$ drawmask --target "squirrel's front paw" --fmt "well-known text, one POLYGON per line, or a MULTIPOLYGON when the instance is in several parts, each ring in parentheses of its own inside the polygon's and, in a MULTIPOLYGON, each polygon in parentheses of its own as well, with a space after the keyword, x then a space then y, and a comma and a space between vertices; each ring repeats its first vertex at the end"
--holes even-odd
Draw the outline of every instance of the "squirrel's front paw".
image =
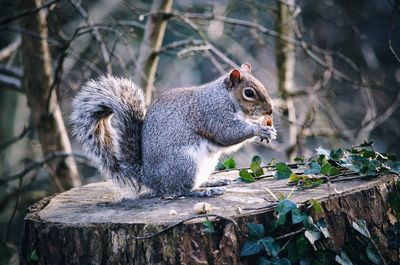
POLYGON ((262 140, 266 140, 268 141, 276 139, 277 135, 277 134, 276 130, 274 126, 259 126, 257 130, 257 136, 259 136, 262 140))

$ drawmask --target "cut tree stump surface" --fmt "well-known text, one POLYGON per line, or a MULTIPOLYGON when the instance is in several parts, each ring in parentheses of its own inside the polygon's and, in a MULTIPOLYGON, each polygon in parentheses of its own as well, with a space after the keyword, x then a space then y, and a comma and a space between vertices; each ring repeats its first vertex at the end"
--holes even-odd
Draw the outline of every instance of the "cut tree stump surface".
MULTIPOLYGON (((288 179, 278 180, 271 178, 264 178, 252 183, 234 183, 226 187, 225 195, 208 198, 197 198, 191 197, 168 200, 159 198, 128 200, 117 203, 113 187, 108 183, 94 183, 59 194, 47 201, 40 201, 25 218, 25 229, 22 245, 21 256, 22 264, 27 264, 27 258, 33 250, 39 251, 40 264, 240 264, 245 261, 239 258, 240 247, 244 239, 239 236, 232 223, 217 219, 217 229, 221 229, 221 233, 214 235, 205 234, 202 230, 203 218, 193 219, 151 239, 143 240, 128 239, 126 235, 137 236, 153 234, 164 228, 195 215, 193 207, 199 201, 210 203, 213 207, 212 214, 234 219, 244 231, 246 221, 262 222, 270 218, 273 211, 274 200, 265 188, 276 194, 280 192, 285 195, 289 194, 293 187, 288 185, 288 179), (238 215, 238 207, 243 211, 238 215), (170 214, 173 209, 177 214, 170 214)), ((299 204, 313 198, 321 201, 324 213, 319 216, 326 219, 335 245, 332 249, 339 249, 345 242, 349 219, 354 218, 365 219, 372 229, 376 227, 376 233, 371 230, 372 235, 383 236, 390 223, 389 209, 387 203, 388 194, 395 189, 396 176, 390 175, 367 180, 348 175, 334 180, 329 184, 324 184, 316 188, 293 192, 291 199, 299 204)), ((400 253, 387 251, 387 243, 381 242, 383 251, 394 261, 400 253)), ((238 175, 238 171, 231 171, 214 174, 235 179, 238 175)))
MULTIPOLYGON (((237 217, 237 207, 241 208, 245 214, 251 212, 248 208, 254 209, 268 206, 273 204, 274 199, 264 188, 270 189, 276 195, 280 192, 287 195, 293 187, 287 185, 289 179, 277 180, 270 178, 265 178, 252 183, 231 184, 225 187, 225 195, 208 198, 201 198, 187 197, 170 200, 158 198, 131 200, 124 203, 113 203, 116 199, 115 191, 109 183, 104 182, 91 184, 62 193, 53 198, 47 206, 38 213, 39 218, 48 222, 71 224, 86 223, 116 223, 139 224, 163 224, 174 223, 194 215, 193 206, 198 202, 203 201, 211 204, 214 208, 212 213, 227 217, 237 217), (173 209, 178 213, 172 216, 168 213, 173 209)), ((349 192, 354 192, 359 189, 364 189, 386 181, 386 178, 379 178, 371 181, 356 179, 349 181, 341 181, 323 185, 317 188, 293 192, 291 199, 297 203, 302 203, 312 198, 320 200, 329 196, 349 192)), ((231 171, 229 175, 236 177, 238 173, 231 171)), ((220 173, 220 175, 227 177, 228 173, 220 173)))

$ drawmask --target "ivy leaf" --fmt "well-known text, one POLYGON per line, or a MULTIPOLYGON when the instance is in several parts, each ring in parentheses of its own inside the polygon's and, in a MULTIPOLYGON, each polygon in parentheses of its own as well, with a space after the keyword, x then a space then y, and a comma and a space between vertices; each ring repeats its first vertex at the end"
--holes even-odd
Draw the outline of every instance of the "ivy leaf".
POLYGON ((251 163, 250 168, 254 174, 254 175, 258 177, 263 175, 264 173, 263 169, 261 167, 259 162, 255 161, 251 163))
POLYGON ((292 217, 292 223, 295 224, 303 222, 304 219, 307 218, 307 215, 303 213, 297 208, 291 211, 292 217))
POLYGON ((316 222, 316 224, 321 232, 324 236, 326 238, 330 238, 331 236, 327 227, 326 222, 322 219, 320 219, 320 220, 316 222))
POLYGON ((371 146, 375 143, 374 142, 372 139, 369 143, 368 141, 364 139, 363 143, 359 145, 361 146, 359 147, 373 147, 371 146))
POLYGON ((241 169, 243 170, 240 170, 239 174, 240 178, 243 182, 247 182, 248 183, 254 182, 256 181, 252 174, 247 171, 246 169, 241 169))
POLYGON ((361 220, 357 220, 357 222, 352 221, 352 227, 356 230, 363 235, 368 238, 371 238, 371 236, 367 227, 366 222, 365 220, 359 219, 361 220))
POLYGON ((276 211, 277 211, 279 215, 285 215, 289 212, 295 209, 297 209, 297 205, 294 202, 287 199, 283 199, 278 203, 276 207, 276 211))
POLYGON ((355 173, 358 173, 360 171, 360 167, 356 165, 349 163, 343 163, 345 164, 341 164, 341 166, 350 170, 355 173))
POLYGON ((313 230, 309 229, 307 229, 304 234, 304 235, 308 240, 314 248, 316 251, 316 248, 314 244, 315 242, 316 241, 320 239, 320 232, 318 231, 313 230))
POLYGON ((334 149, 330 151, 329 157, 331 160, 338 161, 343 157, 344 153, 343 149, 341 148, 337 148, 339 149, 334 149))
POLYGON ((321 147, 319 147, 315 150, 317 155, 322 155, 328 157, 329 157, 330 153, 330 151, 326 149, 325 149, 320 146, 321 147))
POLYGON ((400 249, 400 221, 397 221, 395 224, 388 229, 387 236, 389 247, 392 249, 400 249))
POLYGON ((225 168, 224 163, 220 161, 219 160, 215 168, 217 170, 224 170, 225 168))
POLYGON ((263 238, 265 233, 265 229, 263 225, 261 224, 251 223, 247 223, 246 225, 249 233, 249 237, 252 239, 259 239, 263 238))
POLYGON ((262 158, 260 156, 256 155, 257 156, 253 156, 251 160, 251 163, 254 163, 255 162, 259 164, 260 166, 262 162, 262 158))
POLYGON ((257 260, 257 265, 271 265, 271 263, 267 258, 263 257, 259 257, 257 260))
POLYGON ((328 176, 333 176, 337 175, 341 173, 340 169, 337 168, 332 166, 328 163, 327 163, 323 165, 321 169, 321 174, 328 176))
POLYGON ((304 158, 302 157, 296 157, 295 159, 294 157, 294 162, 299 163, 303 163, 304 162, 304 158))
POLYGON ((312 207, 316 214, 317 213, 322 213, 323 211, 321 204, 318 200, 312 198, 312 199, 309 200, 312 207))
POLYGON ((206 232, 204 233, 212 234, 216 232, 215 228, 213 224, 213 223, 208 220, 206 220, 202 222, 203 227, 202 231, 206 232))
POLYGON ((281 162, 276 164, 275 163, 276 172, 275 177, 278 179, 282 179, 289 178, 292 173, 293 173, 291 169, 288 167, 286 163, 281 162))
POLYGON ((342 265, 353 265, 353 264, 347 255, 344 251, 341 251, 340 255, 341 256, 337 255, 336 254, 335 261, 342 265))
POLYGON ((390 172, 391 172, 395 173, 400 174, 400 161, 396 161, 398 162, 394 162, 391 166, 391 168, 390 172))
POLYGON ((310 169, 306 169, 304 173, 306 175, 315 174, 313 175, 318 174, 321 172, 321 165, 320 167, 319 163, 315 162, 312 162, 308 164, 309 168, 310 169))
POLYGON ((31 254, 28 258, 29 262, 38 262, 39 260, 39 259, 36 249, 34 249, 31 254))
POLYGON ((300 179, 302 179, 302 176, 298 175, 294 173, 292 173, 289 178, 289 181, 297 184, 300 179))
POLYGON ((279 253, 280 249, 279 243, 275 242, 274 238, 270 237, 266 237, 264 238, 259 240, 259 243, 265 250, 270 256, 277 257, 279 253))
POLYGON ((271 261, 271 265, 291 265, 290 261, 288 259, 284 258, 273 258, 271 261))
POLYGON ((306 239, 304 235, 300 235, 296 240, 296 245, 298 258, 299 257, 305 256, 304 255, 307 249, 308 244, 308 240, 306 239))
POLYGON ((228 159, 223 162, 225 169, 232 169, 236 168, 236 163, 235 161, 232 157, 228 159))
POLYGON ((366 253, 369 260, 374 264, 380 264, 380 259, 379 255, 376 251, 374 247, 373 247, 370 243, 366 249, 366 253))
POLYGON ((249 256, 254 255, 260 252, 262 248, 261 247, 256 240, 246 240, 241 249, 240 255, 241 257, 245 256, 249 256))

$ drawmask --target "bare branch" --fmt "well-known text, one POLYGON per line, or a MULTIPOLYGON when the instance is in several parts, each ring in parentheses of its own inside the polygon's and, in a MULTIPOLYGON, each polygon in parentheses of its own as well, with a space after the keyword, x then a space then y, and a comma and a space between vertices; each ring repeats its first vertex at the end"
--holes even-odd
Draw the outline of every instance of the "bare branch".
POLYGON ((25 10, 17 14, 6 17, 0 20, 0 25, 2 25, 10 23, 16 20, 36 13, 42 10, 42 9, 51 8, 52 5, 60 1, 61 0, 52 0, 54 1, 50 1, 38 7, 33 9, 25 10))
POLYGON ((23 131, 16 137, 12 139, 1 144, 0 145, 0 151, 2 151, 15 143, 24 138, 26 134, 32 130, 32 127, 30 126, 28 127, 24 127, 23 131))
POLYGON ((71 156, 82 158, 88 160, 88 159, 85 155, 78 153, 53 152, 55 153, 49 153, 43 160, 32 163, 20 172, 14 175, 10 176, 2 176, 0 179, 0 186, 5 184, 13 180, 15 180, 23 177, 33 170, 43 167, 46 164, 56 159, 63 159, 67 158, 71 156))
POLYGON ((392 42, 392 37, 394 29, 395 29, 394 24, 395 17, 397 12, 396 8, 400 9, 400 1, 396 0, 395 0, 393 4, 393 9, 391 17, 391 25, 388 34, 388 42, 389 48, 391 52, 397 61, 400 63, 400 57, 397 53, 393 47, 392 42))
POLYGON ((19 35, 14 41, 2 49, 0 51, 0 61, 2 61, 9 57, 20 47, 21 43, 21 38, 19 35))

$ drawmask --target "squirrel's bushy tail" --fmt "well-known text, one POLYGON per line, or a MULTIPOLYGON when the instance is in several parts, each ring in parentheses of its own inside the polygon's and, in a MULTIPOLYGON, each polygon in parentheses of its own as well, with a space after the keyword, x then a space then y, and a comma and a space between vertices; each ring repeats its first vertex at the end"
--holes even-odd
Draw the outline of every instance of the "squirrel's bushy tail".
POLYGON ((142 166, 141 143, 141 132, 145 111, 143 91, 127 79, 117 78, 110 76, 104 76, 94 80, 90 81, 83 86, 80 92, 78 92, 72 102, 73 111, 70 119, 73 129, 73 133, 82 145, 85 152, 89 155, 91 160, 101 171, 107 178, 120 185, 121 187, 132 186, 137 190, 141 187, 142 166))

